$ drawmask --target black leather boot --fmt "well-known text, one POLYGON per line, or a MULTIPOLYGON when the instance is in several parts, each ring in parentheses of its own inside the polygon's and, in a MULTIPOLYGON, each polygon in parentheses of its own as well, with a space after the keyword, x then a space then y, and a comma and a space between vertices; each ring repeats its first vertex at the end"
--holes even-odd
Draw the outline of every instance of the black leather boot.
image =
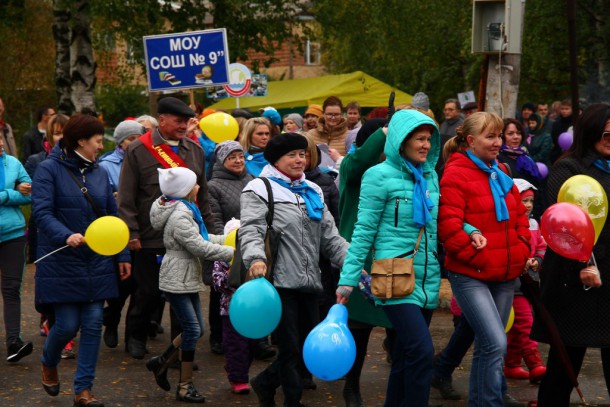
POLYGON ((365 405, 360 393, 359 384, 353 382, 348 378, 345 383, 343 390, 343 396, 345 403, 345 407, 364 407, 365 405))
POLYGON ((146 368, 154 374, 156 383, 164 390, 167 391, 171 390, 171 385, 167 378, 167 368, 178 359, 179 347, 182 341, 181 335, 178 335, 168 347, 162 355, 151 358, 146 363, 146 368))

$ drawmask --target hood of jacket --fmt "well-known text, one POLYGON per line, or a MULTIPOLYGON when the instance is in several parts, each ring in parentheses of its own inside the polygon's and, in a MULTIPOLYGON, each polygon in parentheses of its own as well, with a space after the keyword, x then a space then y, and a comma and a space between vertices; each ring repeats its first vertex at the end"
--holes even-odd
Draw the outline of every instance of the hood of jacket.
POLYGON ((387 138, 384 150, 386 157, 386 162, 400 169, 407 167, 400 153, 400 149, 403 142, 412 131, 418 127, 425 124, 431 125, 435 131, 432 132, 431 145, 424 167, 424 172, 434 170, 436 164, 438 160, 440 151, 440 134, 437 126, 433 119, 418 111, 406 109, 398 111, 394 114, 389 124, 387 138))
POLYGON ((157 198, 154 202, 151 208, 150 217, 152 227, 156 230, 163 230, 168 221, 170 217, 180 206, 185 207, 180 201, 172 201, 166 202, 162 205, 157 198))

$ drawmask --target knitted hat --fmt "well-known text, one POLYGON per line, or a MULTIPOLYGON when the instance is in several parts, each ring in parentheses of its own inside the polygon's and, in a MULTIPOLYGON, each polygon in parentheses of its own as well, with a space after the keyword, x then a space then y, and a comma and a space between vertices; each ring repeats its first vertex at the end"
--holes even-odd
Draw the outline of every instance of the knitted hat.
POLYGON ((364 123, 359 130, 356 137, 355 141, 356 147, 361 147, 365 143, 369 136, 379 129, 383 127, 387 119, 379 118, 373 118, 364 122, 364 123))
POLYGON ((263 155, 268 162, 273 165, 284 155, 294 150, 307 150, 308 146, 307 138, 297 133, 281 133, 270 140, 265 148, 263 155))
POLYGON ((303 118, 300 114, 296 113, 292 113, 285 116, 283 117, 286 119, 291 120, 297 125, 299 129, 302 129, 303 125, 303 118))
POLYGON ((412 98, 411 105, 424 111, 428 111, 429 109, 430 102, 428 97, 425 93, 421 92, 417 92, 412 98))
POLYGON ((319 105, 315 104, 311 104, 307 109, 304 114, 303 116, 312 115, 316 116, 318 118, 322 116, 323 112, 322 107, 319 105))
POLYGON ((524 191, 531 190, 536 191, 537 189, 534 185, 524 179, 518 178, 514 178, 513 180, 515 185, 516 185, 519 192, 521 195, 524 191))
POLYGON ((159 175, 159 181, 161 192, 166 196, 176 198, 184 198, 192 191, 197 181, 197 176, 192 170, 182 167, 174 167, 167 169, 158 169, 159 175))
POLYGON ((215 154, 218 162, 223 163, 230 154, 235 151, 244 151, 240 143, 236 141, 230 140, 231 141, 226 141, 218 144, 215 149, 215 154))
POLYGON ((261 115, 269 120, 274 125, 280 125, 282 121, 279 113, 275 108, 271 107, 265 107, 261 115))
POLYGON ((224 234, 226 235, 233 231, 234 230, 239 228, 240 226, 240 220, 238 219, 232 218, 225 224, 224 229, 224 234))
POLYGON ((125 120, 118 124, 114 131, 114 139, 117 145, 119 145, 127 138, 133 135, 139 136, 144 134, 145 130, 143 126, 139 123, 134 120, 125 120))

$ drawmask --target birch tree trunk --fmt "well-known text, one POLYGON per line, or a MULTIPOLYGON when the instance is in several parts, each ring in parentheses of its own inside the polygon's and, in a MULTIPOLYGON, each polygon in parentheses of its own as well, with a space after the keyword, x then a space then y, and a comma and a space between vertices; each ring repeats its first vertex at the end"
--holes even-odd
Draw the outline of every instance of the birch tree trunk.
POLYGON ((68 2, 64 0, 53 0, 53 24, 52 26, 56 52, 55 77, 56 90, 58 99, 58 105, 57 109, 60 113, 71 115, 74 111, 74 106, 71 99, 70 59, 70 39, 71 33, 70 24, 71 14, 68 2))
POLYGON ((71 99, 76 111, 80 112, 84 107, 95 111, 95 97, 94 92, 96 80, 96 66, 93 51, 90 28, 90 7, 89 0, 80 0, 73 3, 74 5, 73 22, 70 46, 70 68, 71 90, 71 99))

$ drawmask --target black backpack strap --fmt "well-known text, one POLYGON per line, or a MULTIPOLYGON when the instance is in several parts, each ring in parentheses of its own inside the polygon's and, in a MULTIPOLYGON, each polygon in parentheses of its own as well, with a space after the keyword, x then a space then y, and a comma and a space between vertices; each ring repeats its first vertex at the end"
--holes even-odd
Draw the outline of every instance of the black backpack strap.
POLYGON ((267 201, 268 207, 268 213, 266 217, 266 221, 269 228, 272 226, 274 215, 274 198, 272 188, 269 179, 265 177, 260 177, 260 178, 264 183, 267 191, 268 197, 267 201))

